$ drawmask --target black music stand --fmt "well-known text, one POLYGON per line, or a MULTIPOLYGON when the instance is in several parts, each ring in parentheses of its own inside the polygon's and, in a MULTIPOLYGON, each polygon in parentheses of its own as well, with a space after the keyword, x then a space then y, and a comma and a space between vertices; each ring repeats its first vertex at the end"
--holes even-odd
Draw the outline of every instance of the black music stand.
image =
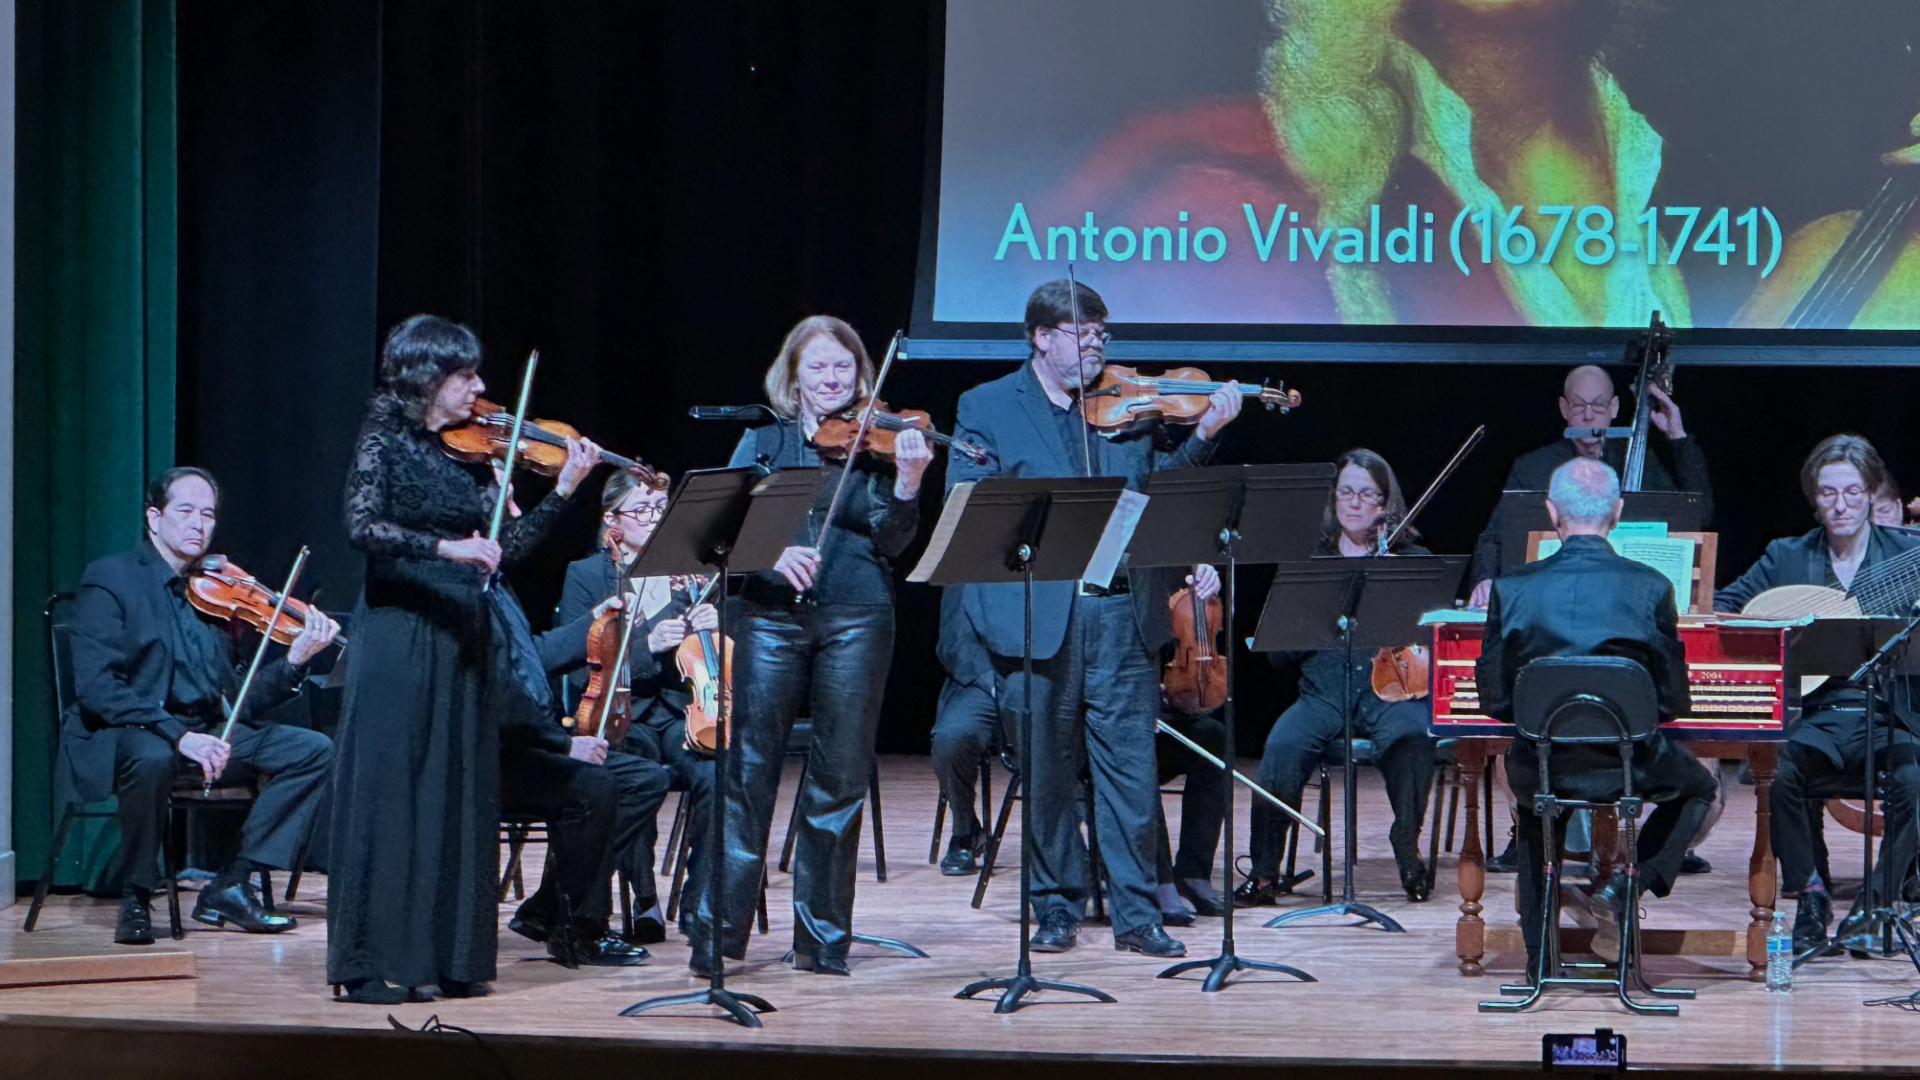
MULTIPOLYGON (((727 640, 727 592, 723 581, 732 572, 748 573, 770 568, 805 521, 817 491, 817 469, 790 470, 768 475, 755 468, 689 471, 632 570, 629 577, 654 577, 712 572, 724 579, 714 591, 719 641, 727 640)), ((651 998, 622 1010, 621 1016, 634 1016, 653 1009, 703 1003, 725 1009, 726 1018, 751 1029, 763 1026, 756 1012, 776 1011, 764 998, 725 989, 721 905, 725 845, 726 777, 733 734, 730 722, 730 695, 722 694, 714 758, 715 776, 707 851, 709 983, 706 989, 651 998)))
MULTIPOLYGON (((1330 464, 1300 465, 1228 466, 1172 471, 1151 476, 1146 490, 1150 500, 1128 552, 1130 568, 1156 566, 1187 567, 1223 559, 1227 568, 1222 576, 1223 625, 1226 629, 1223 761, 1231 768, 1235 759, 1234 624, 1236 613, 1235 574, 1239 563, 1274 563, 1309 556, 1319 536, 1319 517, 1336 474, 1330 464)), ((1222 785, 1223 821, 1223 895, 1226 899, 1221 952, 1213 959, 1184 961, 1161 971, 1159 978, 1173 978, 1192 970, 1207 969, 1202 992, 1218 992, 1236 970, 1276 971, 1309 983, 1318 980, 1300 969, 1278 963, 1240 958, 1235 952, 1232 872, 1234 845, 1234 785, 1230 776, 1222 785)))
MULTIPOLYGON (((1826 942, 1794 957, 1794 968, 1811 960, 1846 953, 1849 926, 1862 936, 1880 939, 1880 954, 1892 954, 1896 938, 1909 957, 1920 969, 1920 940, 1895 910, 1893 867, 1882 859, 1878 901, 1872 881, 1875 867, 1872 821, 1877 794, 1875 714, 1880 711, 1881 679, 1920 673, 1920 651, 1911 647, 1910 636, 1920 622, 1920 614, 1910 620, 1886 617, 1819 619, 1799 630, 1790 649, 1793 669, 1803 674, 1829 674, 1841 683, 1861 686, 1865 692, 1866 750, 1863 767, 1863 810, 1868 827, 1863 828, 1863 884, 1847 914, 1826 942)), ((1912 995, 1869 1001, 1865 1004, 1912 1004, 1920 999, 1920 991, 1912 995)), ((1890 701, 1885 709, 1891 741, 1891 725, 1895 722, 1890 701)), ((1890 837, 1895 824, 1886 819, 1884 833, 1890 837)))
MULTIPOLYGON (((1510 573, 1526 563, 1528 538, 1532 532, 1553 532, 1554 526, 1546 511, 1547 492, 1542 490, 1511 489, 1504 491, 1496 510, 1496 516, 1501 523, 1501 565, 1493 569, 1496 574, 1510 573)), ((1641 491, 1623 493, 1621 522, 1665 522, 1671 531, 1699 532, 1705 525, 1704 497, 1697 492, 1641 491)))
POLYGON ((1023 675, 1019 762, 1028 790, 1021 800, 1020 946, 1015 975, 974 981, 954 995, 965 1000, 990 989, 1002 990, 993 1011, 1008 1014, 1023 1006, 1026 995, 1045 990, 1079 994, 1110 1004, 1117 999, 1088 985, 1038 979, 1033 975, 1030 957, 1032 848, 1031 806, 1033 801, 1032 627, 1033 587, 1036 581, 1075 581, 1083 578, 1125 489, 1124 477, 987 479, 951 491, 927 555, 908 579, 942 585, 1023 583, 1025 592, 1022 669, 1023 675))
POLYGON ((1464 556, 1394 556, 1390 557, 1324 557, 1278 566, 1252 648, 1264 652, 1341 648, 1345 650, 1343 808, 1345 832, 1341 899, 1333 904, 1287 912, 1268 921, 1266 927, 1281 927, 1322 915, 1360 916, 1355 926, 1374 923, 1385 932, 1405 932, 1397 922, 1354 897, 1354 865, 1357 859, 1356 807, 1357 765, 1354 752, 1352 684, 1355 648, 1400 647, 1418 638, 1420 617, 1429 611, 1451 606, 1470 559, 1464 556))

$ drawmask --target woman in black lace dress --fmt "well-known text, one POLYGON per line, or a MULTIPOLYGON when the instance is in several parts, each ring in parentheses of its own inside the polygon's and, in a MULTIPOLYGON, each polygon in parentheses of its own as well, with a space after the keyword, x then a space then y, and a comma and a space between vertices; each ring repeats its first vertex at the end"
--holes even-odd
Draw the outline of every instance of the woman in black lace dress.
POLYGON ((501 643, 508 630, 481 587, 493 571, 527 553, 542 537, 599 455, 590 442, 574 441, 552 495, 505 527, 499 544, 484 538, 497 490, 490 467, 456 461, 443 452, 436 431, 466 421, 481 390, 479 343, 469 329, 443 319, 417 315, 394 327, 383 346, 380 382, 361 429, 345 496, 350 541, 367 555, 366 580, 345 694, 336 766, 329 904, 328 980, 352 1000, 380 1004, 422 998, 436 985, 443 996, 482 995, 496 972, 500 728, 535 706, 515 679, 501 643))

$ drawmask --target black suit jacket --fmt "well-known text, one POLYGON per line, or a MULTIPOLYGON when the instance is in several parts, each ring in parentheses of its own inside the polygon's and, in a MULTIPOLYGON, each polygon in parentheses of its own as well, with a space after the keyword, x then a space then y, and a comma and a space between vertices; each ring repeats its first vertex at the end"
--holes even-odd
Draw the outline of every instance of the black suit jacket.
MULTIPOLYGON (((181 647, 169 584, 176 574, 149 541, 132 549, 94 561, 83 573, 69 622, 76 704, 61 717, 62 795, 89 802, 107 798, 114 789, 114 740, 92 737, 110 727, 144 727, 175 743, 187 732, 206 729, 212 717, 174 715, 168 711, 177 653, 181 647)), ((303 672, 282 656, 261 666, 240 716, 249 720, 287 701, 298 692, 303 672)), ((219 636, 219 668, 209 679, 229 701, 237 691, 244 673, 232 654, 232 639, 224 631, 219 636)))
MULTIPOLYGON (((1713 522, 1713 495, 1704 454, 1694 437, 1673 441, 1657 434, 1650 439, 1642 490, 1696 492, 1702 496, 1702 507, 1707 523, 1713 522)), ((1565 437, 1517 457, 1503 486, 1506 491, 1546 491, 1553 471, 1576 455, 1575 443, 1565 437)), ((1502 508, 1498 506, 1477 542, 1471 579, 1475 582, 1499 576, 1502 559, 1504 520, 1502 508)), ((1618 471, 1623 467, 1626 444, 1612 439, 1605 444, 1602 459, 1618 471)))
MULTIPOLYGON (((685 691, 671 652, 653 653, 646 648, 647 635, 661 622, 685 614, 688 605, 678 595, 652 617, 644 618, 634 630, 628 658, 630 716, 642 717, 656 701, 683 715, 691 698, 685 691)), ((614 594, 620 578, 605 550, 569 564, 555 619, 557 625, 572 622, 591 614, 593 608, 614 594)), ((585 687, 584 671, 572 676, 575 692, 585 687)))
MULTIPOLYGON (((957 454, 948 463, 948 485, 993 477, 1077 477, 1085 474, 1084 448, 1065 445, 1055 413, 1028 362, 1010 374, 965 392, 959 399, 955 436, 987 451, 984 465, 957 454)), ((1165 431, 1114 439, 1092 438, 1094 475, 1126 477, 1130 489, 1143 491, 1147 477, 1155 471, 1202 464, 1211 458, 1216 445, 1186 429, 1178 433, 1165 431)), ((964 590, 962 609, 991 654, 1011 659, 1022 655, 1025 603, 1022 584, 971 585, 964 590)), ((1074 582, 1039 582, 1034 585, 1032 654, 1037 661, 1053 658, 1064 640, 1077 593, 1074 582)), ((1146 571, 1129 574, 1136 623, 1146 649, 1155 655, 1170 636, 1166 605, 1171 572, 1146 571)))
POLYGON ((1677 631, 1677 613, 1670 581, 1654 569, 1616 554, 1604 537, 1571 536, 1555 554, 1495 580, 1476 675, 1483 708, 1499 722, 1513 724, 1513 686, 1520 669, 1536 658, 1566 656, 1622 656, 1639 662, 1652 676, 1663 721, 1690 708, 1684 648, 1677 631))

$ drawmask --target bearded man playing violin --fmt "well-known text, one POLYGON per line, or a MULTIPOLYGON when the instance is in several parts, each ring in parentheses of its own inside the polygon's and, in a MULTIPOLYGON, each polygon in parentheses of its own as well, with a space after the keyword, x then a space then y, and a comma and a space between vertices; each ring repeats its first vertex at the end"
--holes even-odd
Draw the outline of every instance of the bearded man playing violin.
MULTIPOLYGON (((718 614, 712 603, 695 604, 686 579, 657 577, 629 583, 626 572, 645 548, 666 509, 667 490, 636 481, 630 472, 617 472, 608 479, 602 496, 603 550, 569 564, 555 625, 568 625, 611 596, 624 595, 627 605, 637 605, 633 642, 619 686, 623 687, 631 724, 612 761, 627 755, 664 766, 673 790, 691 799, 685 829, 695 848, 709 836, 705 816, 714 776, 713 758, 695 750, 686 735, 689 695, 676 669, 675 652, 690 633, 718 628, 718 614)), ((635 842, 615 854, 616 864, 631 883, 637 898, 634 940, 645 945, 665 939, 654 870, 657 839, 657 814, 648 813, 635 842)), ((588 683, 583 670, 570 677, 576 696, 588 683)))
MULTIPOLYGON (((1036 828, 1031 902, 1040 925, 1030 945, 1038 951, 1061 952, 1074 947, 1089 895, 1086 846, 1080 831, 1082 769, 1091 770, 1098 833, 1108 874, 1116 948, 1161 957, 1184 955, 1184 945, 1166 934, 1158 901, 1155 850, 1158 838, 1155 725, 1160 693, 1160 649, 1170 638, 1167 606, 1169 574, 1134 571, 1104 587, 1085 582, 1042 582, 1033 587, 1033 761, 1022 764, 1036 828)), ((961 395, 955 437, 984 450, 981 462, 957 455, 949 464, 949 484, 995 477, 1119 476, 1137 491, 1154 471, 1200 465, 1211 458, 1219 432, 1238 415, 1243 393, 1235 382, 1218 385, 1194 430, 1163 429, 1090 437, 1078 396, 1098 381, 1105 365, 1107 304, 1093 289, 1061 279, 1041 285, 1028 297, 1024 325, 1030 360, 1014 372, 961 395)), ((1024 701, 1025 589, 1017 584, 973 586, 966 590, 962 608, 1005 682, 1001 701, 1011 733, 1018 733, 1016 703, 1024 701)))
POLYGON ((246 932, 277 933, 295 928, 294 918, 270 913, 250 883, 251 874, 268 869, 293 869, 310 836, 333 756, 332 742, 318 731, 263 722, 259 718, 298 693, 308 664, 333 641, 339 626, 315 608, 307 607, 304 624, 283 657, 261 666, 226 741, 216 734, 242 681, 229 629, 204 617, 189 603, 186 577, 208 553, 217 519, 218 488, 209 472, 186 467, 167 470, 150 485, 146 498, 146 541, 127 551, 97 560, 84 571, 69 626, 77 708, 63 714, 58 785, 61 801, 93 802, 116 795, 125 861, 125 886, 114 941, 128 946, 154 943, 149 906, 153 890, 161 884, 159 857, 171 790, 179 782, 267 780, 246 817, 239 855, 201 891, 192 918, 216 927, 230 923, 246 932))

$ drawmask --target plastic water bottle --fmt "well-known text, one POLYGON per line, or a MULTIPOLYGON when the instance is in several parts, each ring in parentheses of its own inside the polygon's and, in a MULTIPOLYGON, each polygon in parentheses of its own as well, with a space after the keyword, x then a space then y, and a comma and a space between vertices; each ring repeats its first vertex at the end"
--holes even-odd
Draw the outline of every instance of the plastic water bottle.
POLYGON ((1791 991, 1793 954, 1791 934, 1784 911, 1776 911, 1770 927, 1767 939, 1767 952, 1768 958, 1766 987, 1769 992, 1783 993, 1791 991))

